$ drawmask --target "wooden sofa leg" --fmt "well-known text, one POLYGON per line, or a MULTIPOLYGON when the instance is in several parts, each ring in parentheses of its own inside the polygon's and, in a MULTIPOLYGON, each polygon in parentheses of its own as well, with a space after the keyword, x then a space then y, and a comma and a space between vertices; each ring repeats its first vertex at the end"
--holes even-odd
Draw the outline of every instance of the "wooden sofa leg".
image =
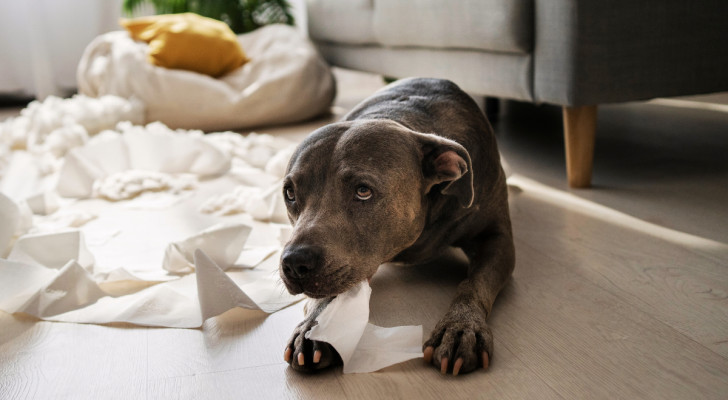
POLYGON ((566 154, 566 161, 567 175, 569 186, 573 188, 585 188, 590 186, 593 164, 593 160, 597 114, 597 105, 592 106, 568 107, 563 107, 563 115, 564 131, 566 154))

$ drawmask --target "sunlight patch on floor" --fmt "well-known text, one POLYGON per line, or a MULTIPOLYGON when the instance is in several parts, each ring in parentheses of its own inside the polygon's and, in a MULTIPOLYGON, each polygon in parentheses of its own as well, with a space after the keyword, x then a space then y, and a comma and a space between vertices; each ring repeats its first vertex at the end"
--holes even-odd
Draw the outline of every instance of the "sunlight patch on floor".
POLYGON ((659 238, 675 244, 705 251, 716 256, 728 256, 728 244, 719 242, 660 226, 634 217, 577 196, 571 193, 552 188, 518 174, 513 174, 508 179, 509 186, 517 188, 548 203, 596 218, 603 222, 637 231, 653 237, 659 238))

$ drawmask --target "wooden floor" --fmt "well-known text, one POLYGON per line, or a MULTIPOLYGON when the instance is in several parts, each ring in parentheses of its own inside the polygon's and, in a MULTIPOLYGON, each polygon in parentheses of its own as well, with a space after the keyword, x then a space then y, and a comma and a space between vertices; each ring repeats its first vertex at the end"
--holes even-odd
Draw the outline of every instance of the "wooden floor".
MULTIPOLYGON (((566 185, 559 109, 506 103, 496 127, 501 148, 515 176, 511 183, 511 210, 516 240, 517 264, 514 277, 499 298, 489 321, 495 337, 495 353, 490 369, 456 377, 444 376, 418 359, 371 374, 343 375, 340 369, 307 376, 288 369, 282 358, 286 338, 302 316, 301 303, 272 315, 237 309, 208 321, 202 330, 167 329, 40 322, 27 316, 0 314, 0 399, 264 399, 293 398, 316 399, 396 398, 635 399, 728 399, 728 113, 645 103, 602 107, 599 112, 593 190, 569 190, 566 185)), ((383 266, 373 280, 372 319, 378 325, 422 324, 428 333, 445 310, 466 269, 456 251, 435 264, 416 267, 383 266), (442 273, 441 263, 459 264, 460 274, 442 273)), ((375 77, 340 72, 339 114, 381 85, 375 77)), ((327 119, 310 123, 263 130, 298 139, 327 119)))

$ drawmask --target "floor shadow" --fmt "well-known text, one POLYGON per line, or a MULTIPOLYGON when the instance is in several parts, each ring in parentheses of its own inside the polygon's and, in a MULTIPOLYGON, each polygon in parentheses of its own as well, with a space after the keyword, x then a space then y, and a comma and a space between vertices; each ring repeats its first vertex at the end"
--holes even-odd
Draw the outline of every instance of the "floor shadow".
POLYGON ((411 325, 422 325, 427 334, 445 313, 455 294, 458 284, 467 277, 467 262, 461 251, 453 249, 437 259, 425 264, 415 265, 384 264, 372 279, 372 297, 370 303, 370 320, 377 325, 386 326, 411 325))
POLYGON ((728 232, 723 221, 728 220, 728 152, 728 113, 711 110, 679 108, 646 103, 634 103, 600 106, 598 120, 592 187, 588 189, 570 189, 566 183, 564 150, 560 108, 509 102, 495 127, 500 149, 514 173, 520 174, 557 189, 563 190, 646 221, 666 227, 717 241, 728 242, 728 232))

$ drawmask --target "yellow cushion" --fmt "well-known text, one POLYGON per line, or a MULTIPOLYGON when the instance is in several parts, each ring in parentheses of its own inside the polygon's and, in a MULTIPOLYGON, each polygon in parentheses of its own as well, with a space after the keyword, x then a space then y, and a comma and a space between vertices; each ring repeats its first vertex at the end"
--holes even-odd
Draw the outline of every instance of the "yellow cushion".
POLYGON ((172 69, 184 69, 218 77, 232 71, 241 66, 248 60, 233 31, 223 22, 191 13, 161 15, 121 20, 121 25, 127 29, 133 39, 144 41, 149 44, 148 59, 151 64, 172 69))

